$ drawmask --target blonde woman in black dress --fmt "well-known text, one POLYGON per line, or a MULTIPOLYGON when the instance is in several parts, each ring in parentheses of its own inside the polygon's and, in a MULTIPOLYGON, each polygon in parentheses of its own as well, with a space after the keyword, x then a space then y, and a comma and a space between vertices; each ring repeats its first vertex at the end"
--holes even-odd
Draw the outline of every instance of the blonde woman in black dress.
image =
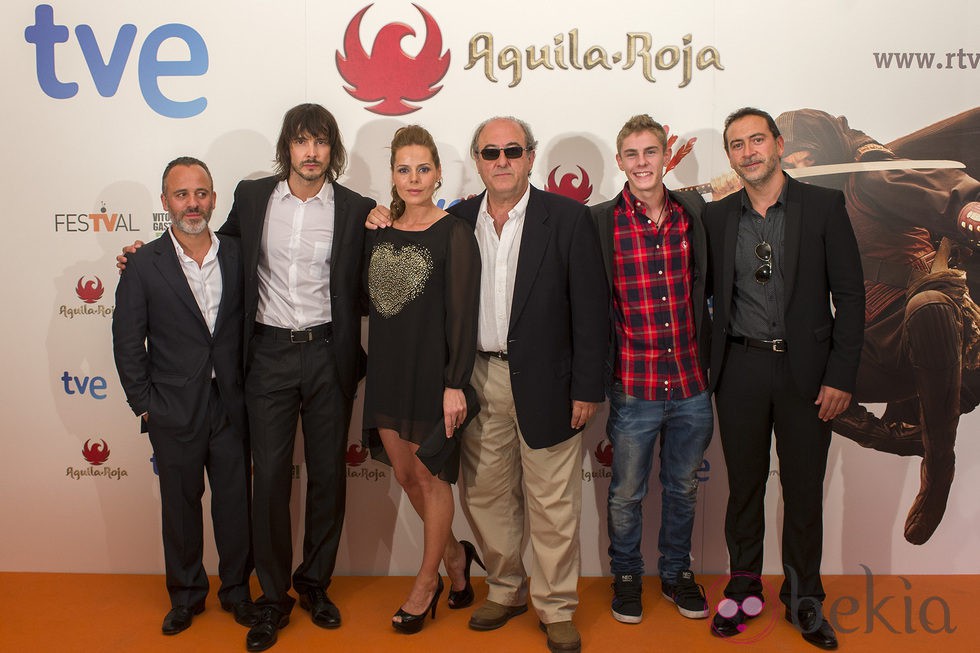
POLYGON ((451 485, 457 479, 459 464, 459 433, 478 408, 469 380, 475 358, 479 295, 480 257, 472 227, 434 205, 433 194, 441 184, 441 169, 437 150, 429 132, 416 125, 400 128, 391 142, 392 198, 392 227, 367 234, 367 286, 370 299, 369 352, 363 425, 373 456, 392 465, 396 477, 425 525, 422 563, 408 597, 392 618, 393 628, 406 633, 419 632, 429 611, 435 618, 435 608, 444 587, 438 568, 444 561, 450 581, 449 608, 467 607, 474 600, 468 572, 473 559, 483 566, 470 542, 458 542, 452 534, 454 503, 451 485))

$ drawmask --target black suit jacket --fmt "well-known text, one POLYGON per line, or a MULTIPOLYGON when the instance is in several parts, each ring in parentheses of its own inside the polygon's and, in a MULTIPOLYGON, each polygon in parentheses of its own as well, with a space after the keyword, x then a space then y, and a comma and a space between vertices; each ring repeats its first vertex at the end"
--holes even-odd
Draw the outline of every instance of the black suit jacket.
MULTIPOLYGON (((711 337, 710 314, 707 306, 706 283, 708 276, 708 252, 706 235, 702 217, 706 204, 700 194, 694 191, 675 192, 668 189, 669 198, 683 207, 691 221, 691 248, 693 253, 692 296, 699 363, 707 380, 711 337)), ((619 199, 619 194, 614 198, 590 208, 597 227, 610 297, 613 293, 613 268, 615 247, 614 238, 614 210, 619 199)), ((611 385, 614 373, 618 348, 614 308, 610 301, 610 342, 606 364, 607 384, 611 385)))
MULTIPOLYGON (((512 387, 519 426, 528 446, 537 449, 553 446, 572 437, 578 431, 570 427, 572 400, 599 402, 604 400, 603 367, 608 339, 608 292, 602 276, 602 263, 595 228, 586 207, 567 198, 531 187, 520 247, 508 336, 508 348, 512 387)), ((475 227, 483 194, 450 207, 448 211, 466 220, 475 227)))
MULTIPOLYGON (((375 205, 373 200, 367 199, 337 183, 333 183, 335 214, 334 230, 330 256, 330 293, 334 350, 342 390, 349 399, 353 397, 359 379, 363 377, 365 369, 365 355, 360 342, 361 331, 360 316, 364 314, 364 304, 361 294, 361 273, 366 216, 375 205)), ((258 282, 257 269, 262 237, 269 200, 279 180, 276 176, 261 179, 240 181, 235 191, 233 206, 226 221, 219 230, 220 234, 240 238, 244 275, 244 344, 246 361, 255 321, 258 299, 258 282)))
POLYGON ((213 367, 223 404, 237 431, 243 435, 248 432, 244 406, 241 350, 242 324, 242 291, 240 254, 236 240, 219 236, 218 260, 222 277, 222 292, 213 337, 210 332, 181 268, 169 233, 164 235, 131 254, 117 287, 112 326, 115 363, 128 403, 136 415, 149 411, 148 427, 155 436, 164 434, 185 442, 208 429, 206 420, 213 367))
MULTIPOLYGON (((804 184, 787 177, 784 254, 785 295, 784 302, 787 350, 792 378, 803 395, 815 398, 821 385, 853 392, 863 339, 865 295, 860 257, 842 193, 835 190, 804 184), (835 311, 831 312, 831 296, 835 311)), ((724 370, 725 343, 729 333, 734 283, 735 254, 742 193, 736 193, 708 205, 704 220, 708 235, 714 299, 713 335, 711 361, 711 389, 715 388, 724 370)))

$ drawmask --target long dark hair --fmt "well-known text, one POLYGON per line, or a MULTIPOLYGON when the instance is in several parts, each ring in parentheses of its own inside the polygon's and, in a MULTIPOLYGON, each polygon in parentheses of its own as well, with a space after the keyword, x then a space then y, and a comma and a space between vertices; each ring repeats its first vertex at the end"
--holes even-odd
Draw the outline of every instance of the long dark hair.
POLYGON ((343 144, 336 120, 328 110, 319 104, 306 103, 294 107, 285 114, 276 148, 275 171, 278 177, 283 180, 288 179, 291 167, 290 146, 293 139, 305 133, 314 138, 325 138, 330 146, 330 160, 327 167, 326 182, 333 182, 343 173, 347 163, 347 154, 343 144))

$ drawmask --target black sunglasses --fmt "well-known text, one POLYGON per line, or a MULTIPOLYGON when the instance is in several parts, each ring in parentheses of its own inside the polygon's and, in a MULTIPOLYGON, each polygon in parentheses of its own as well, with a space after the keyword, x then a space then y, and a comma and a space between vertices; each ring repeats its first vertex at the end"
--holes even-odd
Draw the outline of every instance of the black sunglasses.
POLYGON ((763 265, 756 269, 754 276, 757 283, 762 284, 766 284, 772 277, 772 249, 769 243, 763 241, 755 246, 755 254, 759 260, 763 261, 763 265))
POLYGON ((525 151, 531 152, 533 148, 527 148, 515 145, 502 148, 490 146, 485 147, 478 152, 482 159, 488 161, 497 161, 502 151, 507 159, 517 159, 521 157, 525 151))

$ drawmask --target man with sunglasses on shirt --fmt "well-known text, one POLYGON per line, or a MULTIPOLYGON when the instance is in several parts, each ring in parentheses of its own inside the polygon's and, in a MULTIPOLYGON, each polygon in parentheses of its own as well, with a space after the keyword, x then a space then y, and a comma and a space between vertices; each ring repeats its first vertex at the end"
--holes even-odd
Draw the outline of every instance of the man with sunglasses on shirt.
MULTIPOLYGON (((838 648, 836 635, 821 611, 825 595, 821 581, 823 483, 831 433, 831 422, 850 402, 858 367, 864 327, 864 289, 860 256, 841 192, 791 180, 781 169, 784 141, 771 115, 758 109, 745 107, 728 116, 722 138, 731 166, 741 180, 744 189, 708 206, 704 218, 711 258, 714 309, 709 388, 715 391, 720 433, 728 472, 729 494, 725 530, 732 574, 724 595, 740 605, 761 603, 766 482, 769 476, 771 436, 775 433, 784 508, 782 551, 784 578, 779 597, 785 608, 785 618, 800 630, 806 642, 827 650, 838 648)), ((716 613, 711 632, 720 637, 736 636, 761 609, 716 613)))
MULTIPOLYGON (((477 356, 471 381, 480 402, 480 412, 461 435, 461 480, 464 500, 487 567, 488 599, 471 615, 470 628, 481 631, 493 630, 526 611, 529 596, 552 652, 578 652, 582 644, 572 618, 578 603, 577 589, 580 567, 579 527, 581 508, 582 430, 604 398, 603 368, 608 342, 608 296, 596 232, 586 206, 529 185, 536 144, 528 124, 509 116, 486 121, 476 128, 470 149, 486 191, 447 210, 474 225, 482 262, 477 356), (530 534, 533 564, 530 576, 522 563, 525 523, 530 534)), ((388 226, 387 212, 379 207, 370 214, 368 226, 388 226)))

